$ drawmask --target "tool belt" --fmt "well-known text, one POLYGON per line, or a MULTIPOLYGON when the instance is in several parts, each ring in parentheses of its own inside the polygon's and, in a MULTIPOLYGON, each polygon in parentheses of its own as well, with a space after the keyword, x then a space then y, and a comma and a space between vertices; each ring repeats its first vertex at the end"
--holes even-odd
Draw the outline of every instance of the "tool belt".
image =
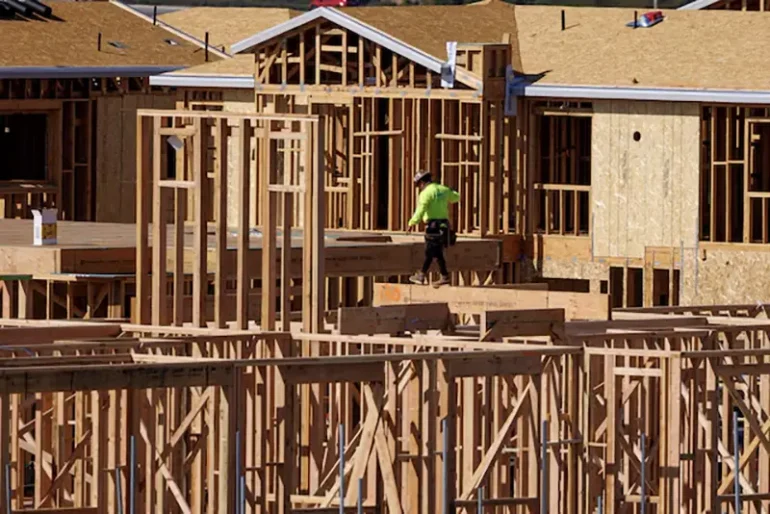
POLYGON ((426 227, 425 234, 425 242, 431 244, 440 244, 445 247, 453 246, 456 242, 456 232, 450 228, 448 220, 429 220, 426 227))

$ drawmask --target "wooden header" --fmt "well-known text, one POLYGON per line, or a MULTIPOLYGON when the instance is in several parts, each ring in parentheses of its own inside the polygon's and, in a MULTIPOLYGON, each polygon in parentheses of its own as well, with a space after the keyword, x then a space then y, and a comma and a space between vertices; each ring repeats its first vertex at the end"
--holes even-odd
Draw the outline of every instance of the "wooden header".
POLYGON ((194 118, 217 119, 240 120, 292 121, 298 121, 317 122, 320 116, 315 115, 293 114, 268 114, 246 113, 238 113, 219 111, 168 110, 153 109, 137 109, 137 118, 145 117, 152 118, 168 117, 177 118, 194 118))
POLYGON ((556 341, 565 340, 565 309, 537 309, 503 310, 483 311, 481 319, 480 341, 500 341, 505 337, 524 336, 550 336, 556 341))
POLYGON ((421 303, 423 304, 392 305, 377 307, 339 308, 337 321, 339 333, 347 335, 368 334, 393 334, 409 332, 421 332, 429 330, 444 330, 451 326, 449 307, 447 303, 421 303))

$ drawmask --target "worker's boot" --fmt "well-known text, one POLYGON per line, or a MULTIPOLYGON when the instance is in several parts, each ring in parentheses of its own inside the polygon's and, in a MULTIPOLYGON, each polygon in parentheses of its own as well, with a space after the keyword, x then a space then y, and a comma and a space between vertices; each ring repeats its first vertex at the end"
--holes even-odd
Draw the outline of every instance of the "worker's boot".
POLYGON ((425 282, 425 275, 422 271, 418 271, 409 278, 409 282, 419 285, 423 285, 425 282))
POLYGON ((444 275, 434 284, 437 285, 443 285, 450 284, 450 279, 449 275, 444 275))

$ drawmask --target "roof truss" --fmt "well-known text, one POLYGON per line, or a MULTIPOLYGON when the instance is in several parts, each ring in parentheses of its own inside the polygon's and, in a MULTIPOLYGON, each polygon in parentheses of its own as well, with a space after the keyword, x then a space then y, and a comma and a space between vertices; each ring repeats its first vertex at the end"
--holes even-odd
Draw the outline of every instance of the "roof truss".
MULTIPOLYGON (((322 79, 330 73, 338 73, 341 85, 401 85, 415 73, 423 73, 425 77, 440 76, 443 61, 334 9, 318 8, 232 45, 233 53, 257 53, 257 84, 272 83, 287 84, 327 84, 322 79), (277 76, 271 70, 275 65, 283 68, 277 76), (387 68, 391 76, 381 76, 387 68), (314 76, 309 76, 308 70, 314 71, 314 76), (364 71, 363 67, 373 67, 364 71), (338 59, 332 57, 336 52, 338 59)), ((458 68, 454 80, 465 88, 481 89, 481 80, 477 76, 458 68)))

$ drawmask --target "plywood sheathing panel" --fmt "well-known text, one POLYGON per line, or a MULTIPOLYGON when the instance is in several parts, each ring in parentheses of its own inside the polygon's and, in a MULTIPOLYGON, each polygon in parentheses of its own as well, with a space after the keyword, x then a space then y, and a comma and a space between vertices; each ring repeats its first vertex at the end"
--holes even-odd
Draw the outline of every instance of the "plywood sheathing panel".
POLYGON ((229 52, 230 45, 286 21, 302 13, 294 9, 278 8, 238 7, 193 7, 159 15, 160 20, 203 41, 207 32, 209 36, 209 41, 211 45, 229 52))
POLYGON ((175 106, 175 96, 162 93, 139 94, 100 97, 96 99, 96 166, 96 221, 111 223, 131 223, 135 222, 136 156, 136 110, 142 108, 169 109, 175 106))
MULTIPOLYGON (((230 130, 230 138, 228 138, 228 150, 227 205, 227 227, 237 227, 239 185, 236 173, 240 160, 239 129, 237 125, 231 125, 230 130)), ((255 113, 254 92, 250 90, 229 90, 224 92, 221 104, 223 111, 235 113, 255 113)), ((258 182, 256 164, 256 154, 252 154, 250 161, 250 197, 255 199, 258 182)), ((253 56, 248 56, 249 65, 252 72, 254 67, 253 56)), ((219 62, 232 62, 237 59, 219 62)))
POLYGON ((593 257, 643 258, 645 246, 694 248, 696 244, 699 184, 699 106, 694 104, 654 102, 613 101, 598 101, 594 104, 592 148, 593 257), (640 140, 635 142, 634 133, 639 132, 640 140))
POLYGON ((770 252, 756 245, 740 244, 719 244, 701 243, 697 252, 685 249, 682 296, 681 305, 689 305, 709 303, 718 304, 767 302, 770 298, 770 284, 766 278, 770 276, 770 252))
MULTIPOLYGON (((105 2, 55 2, 51 6, 58 21, 39 20, 0 19, 0 45, 4 50, 0 56, 0 67, 43 66, 69 67, 76 66, 150 66, 158 65, 187 66, 205 62, 205 54, 198 46, 188 42, 118 6, 105 2), (126 48, 119 48, 109 45, 112 41, 123 43, 126 48), (102 50, 97 49, 97 37, 102 34, 102 50), (170 45, 166 39, 172 39, 178 44, 170 45)), ((210 60, 219 58, 210 54, 210 60)))
POLYGON ((96 208, 96 220, 103 221, 118 218, 121 204, 120 199, 121 176, 120 163, 122 141, 119 137, 119 131, 113 127, 122 127, 122 118, 120 111, 122 101, 120 97, 102 97, 95 100, 97 120, 111 120, 111 123, 103 123, 99 130, 95 131, 96 157, 96 167, 99 171, 96 175, 96 182, 97 196, 110 201, 97 201, 96 208))

